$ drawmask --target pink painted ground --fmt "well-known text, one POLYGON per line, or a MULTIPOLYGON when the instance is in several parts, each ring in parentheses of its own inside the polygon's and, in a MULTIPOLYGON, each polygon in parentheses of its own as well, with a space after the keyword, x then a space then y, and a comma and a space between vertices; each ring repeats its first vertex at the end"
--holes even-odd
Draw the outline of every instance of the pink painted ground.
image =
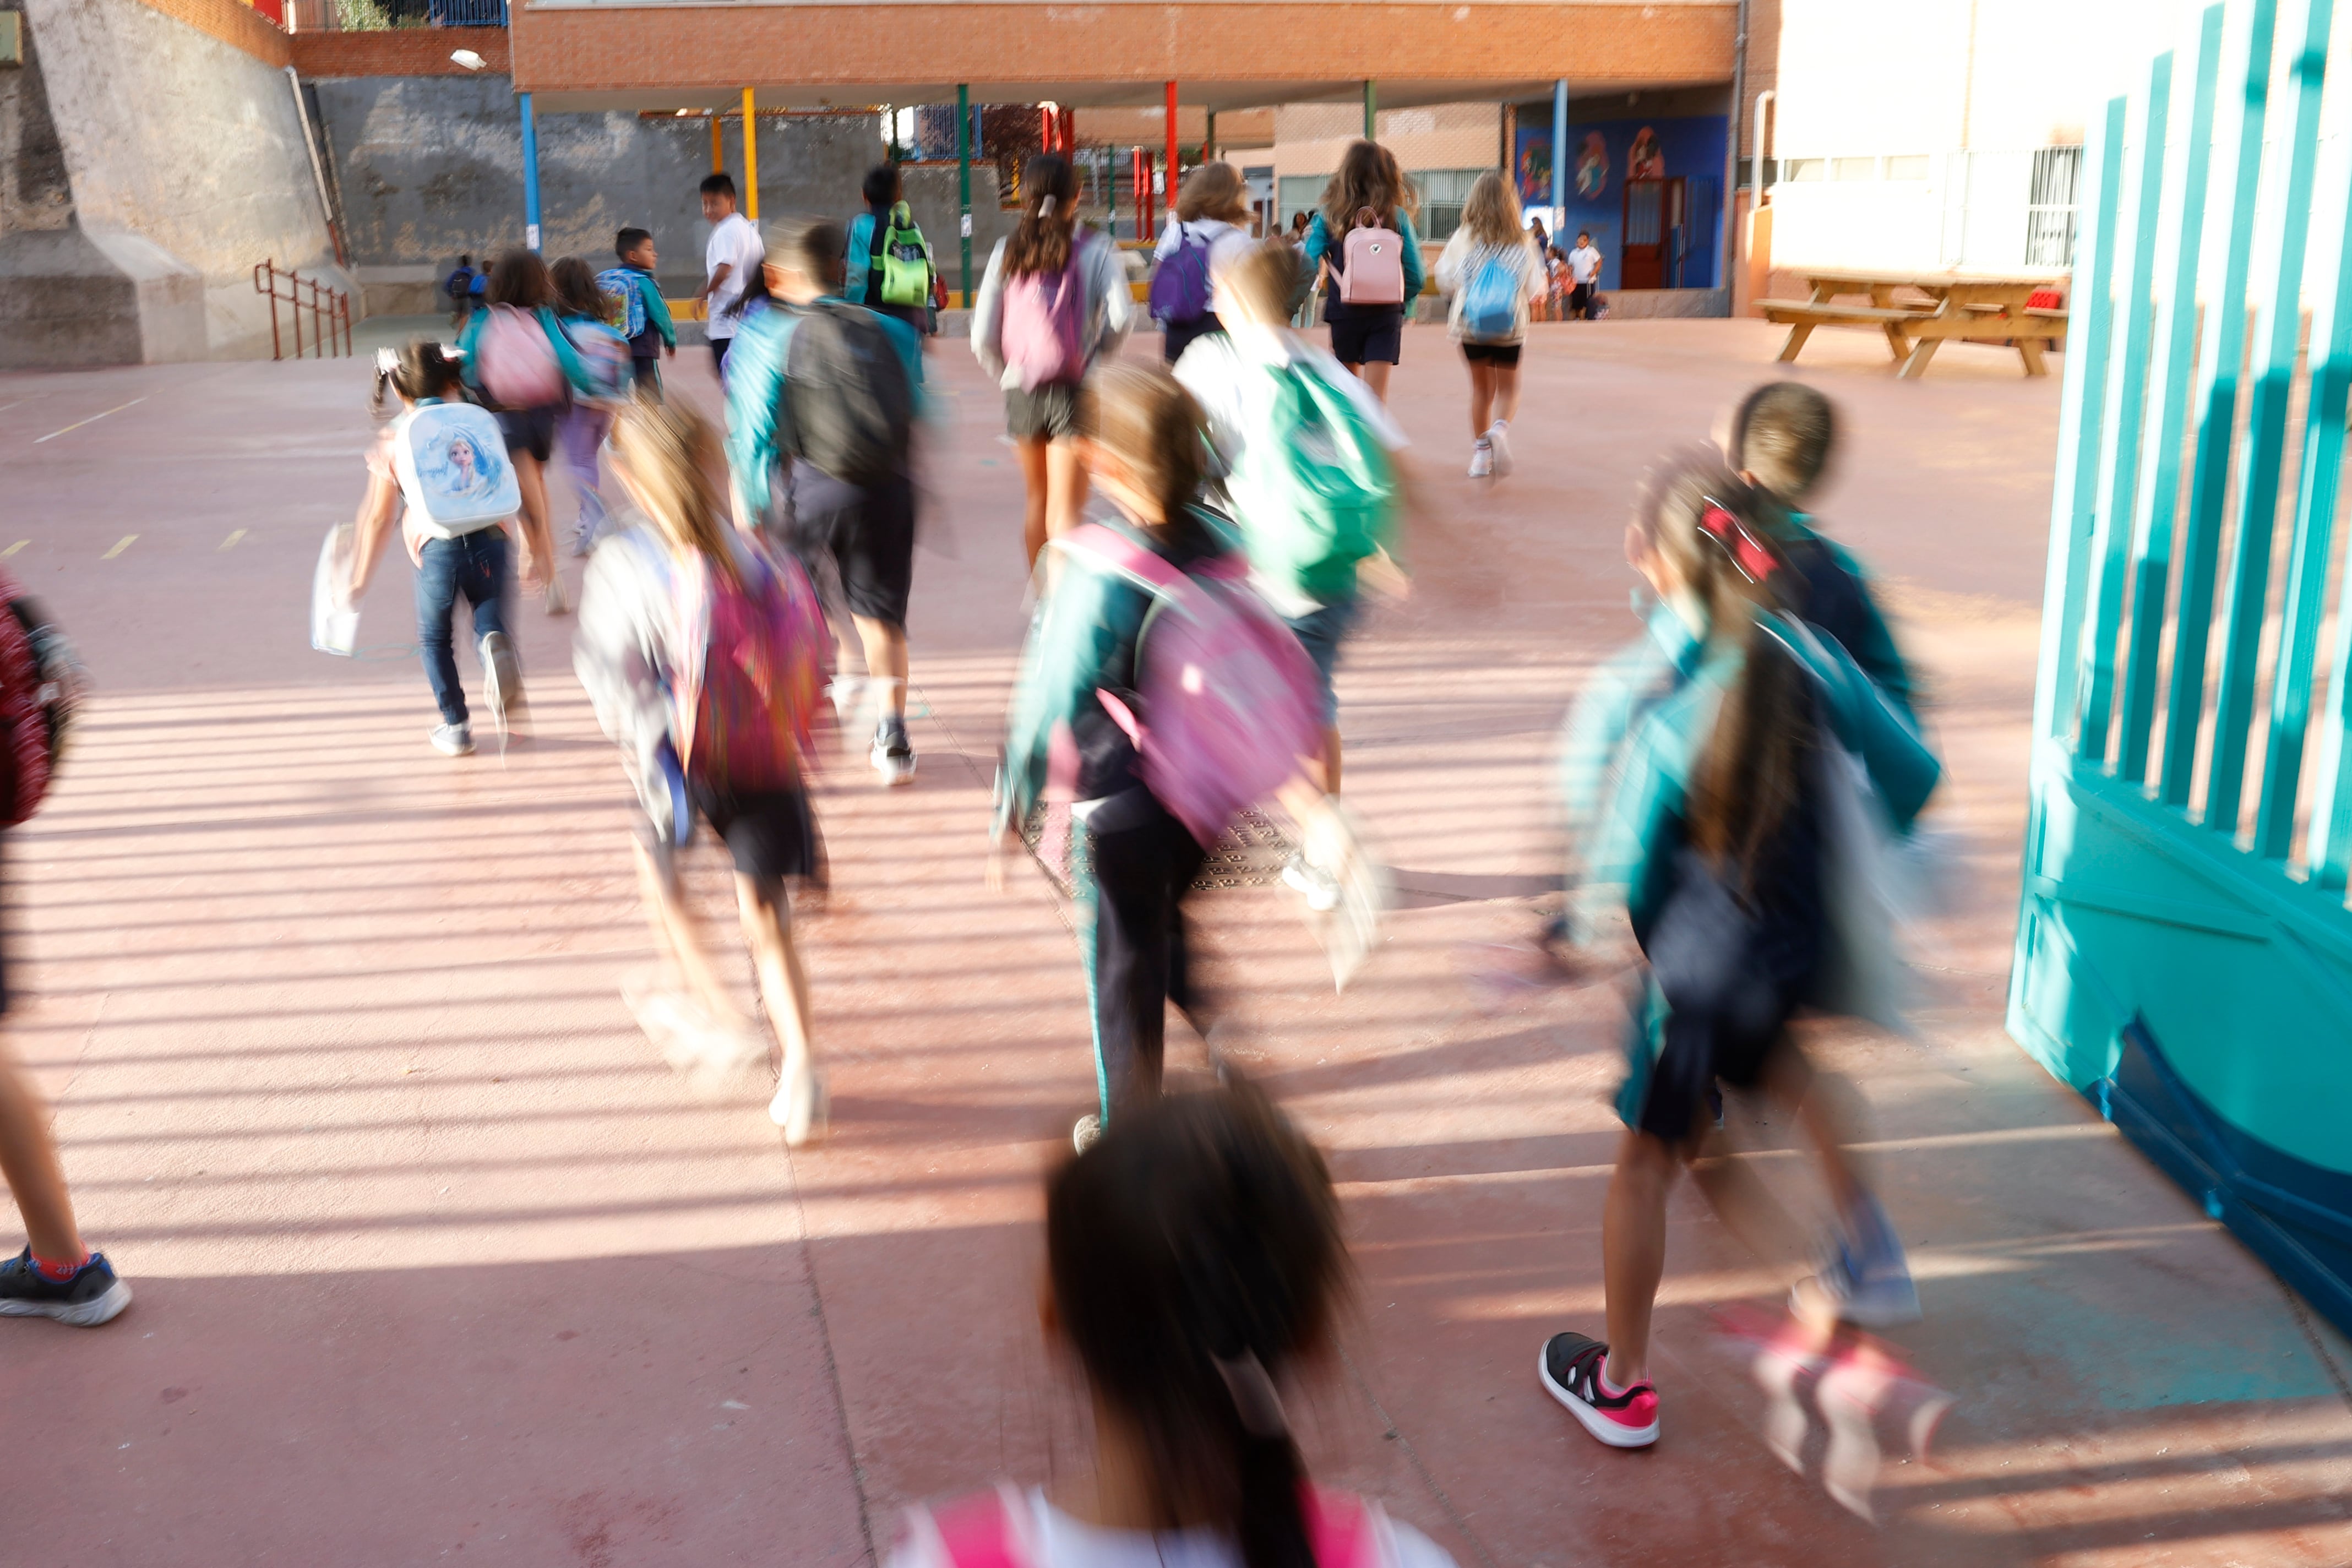
MULTIPOLYGON (((886 1549, 898 1503, 1007 1474, 1086 1483, 1087 1418, 1035 1330, 1037 1180, 1091 1089, 1076 952, 1051 889, 1027 867, 993 896, 980 874, 988 769, 1022 614, 1016 479, 992 395, 956 343, 935 356, 949 405, 914 611, 919 781, 886 796, 851 758, 824 788, 836 890, 803 924, 836 1120, 829 1144, 786 1157, 754 1083, 718 1104, 688 1095, 633 1028, 617 989, 650 955, 625 854, 625 786, 568 670, 568 623, 521 614, 538 734, 505 759, 436 757, 401 570, 374 590, 356 663, 308 650, 306 591, 320 537, 358 498, 365 363, 206 365, 0 378, 0 552, 81 640, 100 688, 61 788, 9 857, 18 976, 39 993, 15 1032, 50 1091, 86 1227, 137 1284, 134 1309, 95 1333, 25 1322, 0 1329, 0 1521, 43 1559, 105 1564, 859 1563, 886 1549)), ((1824 1040, 1874 1103, 1883 1186, 1913 1248, 1929 1320, 1897 1338, 1923 1373, 1960 1394, 1932 1463, 1890 1463, 1865 1526, 1822 1494, 1820 1433, 1795 1477, 1762 1447, 1763 1398, 1709 1327, 1716 1309, 1770 1293, 1694 1195, 1679 1195, 1659 1333, 1665 1438, 1640 1457, 1601 1451, 1539 1393, 1531 1366, 1546 1333, 1600 1323, 1598 1232, 1620 1018, 1605 990, 1487 1003, 1463 978, 1477 945, 1517 937, 1559 857, 1545 781, 1552 734, 1584 668, 1632 629, 1618 536, 1634 474, 1769 367, 1778 333, 1744 321, 1538 328, 1512 479, 1466 481, 1461 373, 1436 331, 1411 333, 1396 403, 1426 458, 1434 516, 1412 542, 1417 596, 1373 620, 1342 673, 1351 795, 1396 868, 1402 905, 1360 983, 1337 998, 1294 911, 1268 889, 1214 895, 1200 912, 1262 1076, 1332 1154, 1362 1276, 1340 1363, 1301 1407, 1325 1479, 1375 1490, 1472 1564, 2341 1563, 2352 1558, 2352 1429, 2342 1343, 2000 1032, 2057 390, 1997 351, 1952 347, 1922 384, 1892 382, 1865 335, 1822 333, 1801 369, 1841 398, 1853 439, 1826 516, 1884 574, 1954 771, 1939 810, 1969 847, 1961 906, 1934 931, 1920 1041, 1824 1040)), ((1803 1162, 1759 1157, 1792 1204, 1812 1202, 1803 1162)), ((702 362, 681 356, 678 384, 709 396, 702 362)))

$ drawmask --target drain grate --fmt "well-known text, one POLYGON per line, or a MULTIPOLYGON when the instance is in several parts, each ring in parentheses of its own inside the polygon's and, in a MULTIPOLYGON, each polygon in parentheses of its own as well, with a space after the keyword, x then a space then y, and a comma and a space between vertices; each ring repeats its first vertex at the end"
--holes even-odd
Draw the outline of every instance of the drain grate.
MULTIPOLYGON (((1296 847, 1282 829, 1262 811, 1246 808, 1207 857, 1192 885, 1195 891, 1270 885, 1276 881, 1296 847)), ((1024 847, 1063 898, 1072 897, 1070 868, 1070 818, 1067 805, 1056 805, 1033 810, 1023 829, 1024 847)))

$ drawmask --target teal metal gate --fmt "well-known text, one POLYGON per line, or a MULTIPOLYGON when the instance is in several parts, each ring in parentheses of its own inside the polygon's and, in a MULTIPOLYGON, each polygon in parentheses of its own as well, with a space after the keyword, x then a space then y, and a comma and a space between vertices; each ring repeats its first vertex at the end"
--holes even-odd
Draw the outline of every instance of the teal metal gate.
POLYGON ((2352 353, 2352 150, 2333 102, 2321 123, 2334 0, 2230 0, 2200 14, 2184 40, 2105 109, 2086 149, 2037 694, 2021 920, 2011 989, 2010 1032, 2051 1071, 2090 1096, 2130 1138, 2338 1324, 2352 1330, 2352 924, 2346 875, 2352 859, 2352 614, 2337 516, 2352 353))

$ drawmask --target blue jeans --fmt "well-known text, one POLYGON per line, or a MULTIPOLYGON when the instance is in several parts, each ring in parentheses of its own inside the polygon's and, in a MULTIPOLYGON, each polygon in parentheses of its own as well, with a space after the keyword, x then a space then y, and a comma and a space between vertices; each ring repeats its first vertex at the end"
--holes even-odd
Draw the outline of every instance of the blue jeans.
POLYGON ((1286 623, 1311 658, 1317 673, 1323 721, 1327 727, 1336 726, 1338 709, 1333 676, 1340 655, 1342 640, 1349 635, 1359 616, 1359 600, 1352 598, 1335 600, 1286 623))
POLYGON ((502 600, 509 584, 509 542, 503 529, 493 525, 455 539, 432 539, 424 543, 415 582, 418 642, 425 670, 444 721, 453 724, 466 724, 469 716, 454 658, 452 628, 456 600, 461 593, 471 606, 476 643, 492 632, 506 633, 502 600))

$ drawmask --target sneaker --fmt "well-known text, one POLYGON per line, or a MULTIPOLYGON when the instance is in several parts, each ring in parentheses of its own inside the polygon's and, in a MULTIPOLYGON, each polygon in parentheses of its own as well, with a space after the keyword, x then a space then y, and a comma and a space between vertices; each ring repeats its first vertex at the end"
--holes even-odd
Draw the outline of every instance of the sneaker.
POLYGON ((1487 431, 1486 438, 1491 453, 1492 475, 1499 479, 1512 472, 1513 462, 1507 439, 1507 425, 1498 420, 1493 424, 1487 431))
POLYGON ((29 1245, 21 1254, 0 1264, 0 1316, 44 1316, 72 1326, 89 1327, 105 1323, 121 1313, 131 1300, 131 1287, 118 1277, 103 1254, 94 1252, 71 1278, 62 1282, 51 1279, 34 1265, 29 1245))
POLYGON ((1601 1378, 1608 1346, 1580 1334, 1565 1331, 1553 1336, 1544 1344, 1538 1362, 1539 1377, 1547 1392, 1571 1413, 1592 1436, 1605 1445, 1622 1449, 1654 1445, 1658 1436, 1657 1398, 1653 1384, 1643 1380, 1615 1394, 1603 1393, 1601 1378))
POLYGON ((871 749, 871 763, 887 785, 899 785, 910 782, 916 770, 916 758, 902 719, 893 716, 883 721, 877 729, 871 749))
POLYGON ((1089 1113, 1078 1119, 1073 1126, 1072 1141, 1075 1152, 1083 1154, 1100 1140, 1103 1129, 1100 1116, 1096 1113, 1089 1113))
POLYGON ((861 676, 836 675, 825 689, 832 701, 838 721, 847 723, 863 700, 865 682, 861 676))
POLYGON ((799 1149, 829 1128, 829 1097, 824 1079, 812 1069, 798 1077, 782 1080, 768 1110, 772 1121, 781 1129, 785 1146, 799 1149))
POLYGON ((454 758, 469 755, 475 751, 468 723, 444 723, 436 726, 430 731, 429 740, 434 748, 444 755, 454 758))
POLYGON ((1336 909, 1340 900, 1341 889, 1338 881, 1322 868, 1308 862, 1302 853, 1295 853, 1282 868, 1281 877, 1285 884, 1304 896, 1310 909, 1317 913, 1328 913, 1336 909))
POLYGON ((503 736, 512 729, 523 708, 523 694, 519 660, 509 637, 504 632, 493 632, 484 635, 479 646, 479 658, 485 679, 486 699, 498 731, 503 736))
POLYGON ((1826 1262, 1818 1273, 1792 1287, 1790 1300, 1791 1313, 1819 1321, 1833 1315, 1837 1321, 1868 1328, 1885 1328, 1918 1321, 1922 1316, 1916 1288, 1899 1251, 1892 1258, 1866 1259, 1839 1237, 1831 1244, 1826 1262))
POLYGON ((1474 479, 1490 477, 1495 471, 1495 458, 1492 445, 1486 437, 1481 437, 1475 440, 1467 475, 1474 479))

